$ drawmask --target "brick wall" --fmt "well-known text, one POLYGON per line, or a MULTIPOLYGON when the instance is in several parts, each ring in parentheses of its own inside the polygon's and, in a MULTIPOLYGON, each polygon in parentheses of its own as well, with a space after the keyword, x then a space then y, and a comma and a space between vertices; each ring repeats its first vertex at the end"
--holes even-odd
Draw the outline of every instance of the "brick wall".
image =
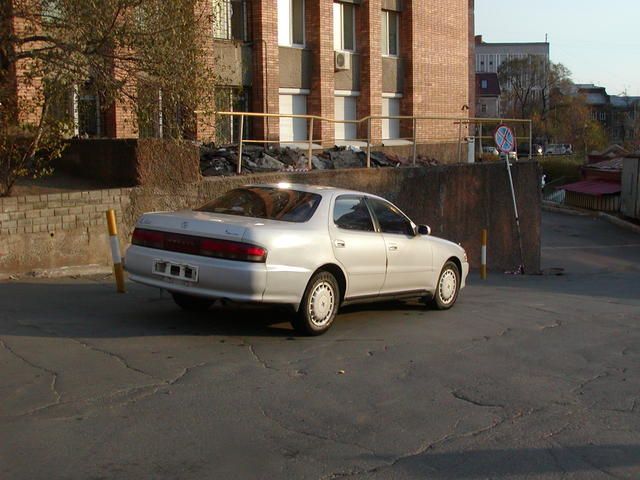
MULTIPOLYGON (((361 56, 361 95, 357 100, 357 117, 361 118, 382 114, 382 59, 380 47, 381 43, 381 11, 382 7, 381 0, 365 0, 359 8, 359 18, 357 18, 357 35, 358 49, 361 56)), ((377 121, 371 123, 371 138, 379 141, 382 136, 381 122, 377 121)), ((368 124, 364 122, 360 125, 359 138, 367 138, 368 132, 368 124)))
MULTIPOLYGON (((312 51, 312 62, 311 91, 307 101, 307 110, 309 114, 321 116, 327 118, 334 118, 334 84, 335 86, 333 31, 333 2, 327 1, 307 1, 305 10, 306 38, 307 47, 312 51)), ((316 122, 314 126, 314 140, 319 138, 323 146, 329 146, 333 144, 335 131, 333 122, 316 122)))
MULTIPOLYGON (((41 107, 44 97, 42 78, 32 75, 37 69, 35 61, 29 58, 18 60, 10 73, 14 76, 13 80, 14 94, 15 95, 14 104, 16 116, 19 123, 38 124, 41 114, 41 107)), ((23 37, 41 34, 41 27, 39 23, 33 19, 28 19, 20 17, 12 17, 9 26, 10 30, 18 37, 23 37)), ((40 42, 30 42, 27 47, 35 49, 43 44, 40 42)), ((16 53, 20 52, 19 46, 16 53)))
MULTIPOLYGON (((251 27, 254 37, 254 78, 252 90, 252 111, 266 113, 279 113, 279 61, 277 0, 261 0, 251 2, 252 14, 251 19, 252 23, 251 27)), ((279 140, 279 122, 277 118, 263 119, 254 118, 252 122, 253 138, 273 140, 279 140)))
MULTIPOLYGON (((280 181, 326 185, 368 192, 386 197, 403 209, 414 221, 430 225, 435 235, 459 242, 467 249, 472 266, 477 267, 479 263, 481 229, 488 228, 490 239, 489 249, 490 267, 497 270, 514 269, 520 262, 507 173, 502 163, 448 165, 426 168, 327 170, 299 173, 284 172, 244 176, 208 178, 196 183, 180 185, 174 189, 143 187, 8 198, 0 199, 0 276, 39 269, 95 264, 110 265, 109 245, 104 212, 111 207, 116 210, 122 246, 126 245, 136 221, 142 213, 150 211, 169 211, 195 207, 233 188, 252 183, 276 183, 280 181)), ((527 273, 535 273, 540 268, 540 224, 541 220, 540 171, 538 162, 518 162, 512 170, 521 219, 527 273)))
POLYGON ((94 191, 21 196, 17 197, 0 198, 0 236, 44 232, 49 233, 68 230, 106 225, 105 212, 112 207, 118 214, 129 205, 131 189, 107 189, 94 191))

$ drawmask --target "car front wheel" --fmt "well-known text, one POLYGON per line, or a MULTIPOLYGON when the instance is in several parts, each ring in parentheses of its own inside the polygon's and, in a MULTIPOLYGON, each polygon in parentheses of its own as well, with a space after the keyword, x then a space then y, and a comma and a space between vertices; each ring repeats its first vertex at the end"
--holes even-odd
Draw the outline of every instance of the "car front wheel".
POLYGON ((340 299, 340 293, 338 284, 335 278, 331 273, 323 271, 314 275, 310 281, 306 289, 296 316, 292 323, 295 329, 301 333, 314 336, 322 334, 330 328, 338 311, 340 299))
POLYGON ((449 261, 445 263, 440 274, 434 295, 431 301, 431 306, 439 310, 445 310, 451 308, 455 303, 458 296, 460 284, 460 273, 456 263, 449 261))
POLYGON ((194 312, 203 312, 208 310, 214 302, 214 301, 210 299, 172 292, 172 296, 176 304, 184 310, 194 312))

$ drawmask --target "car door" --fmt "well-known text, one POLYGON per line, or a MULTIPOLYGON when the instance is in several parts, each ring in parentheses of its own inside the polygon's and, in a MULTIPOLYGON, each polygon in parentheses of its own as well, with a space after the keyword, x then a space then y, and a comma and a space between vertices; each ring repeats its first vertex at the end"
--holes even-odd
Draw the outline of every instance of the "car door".
POLYGON ((372 217, 363 196, 353 195, 342 195, 335 198, 329 221, 329 229, 333 250, 335 257, 345 270, 348 278, 348 284, 345 298, 349 298, 373 295, 378 295, 385 279, 386 269, 386 258, 385 243, 382 235, 376 232, 372 217))
POLYGON ((388 202, 376 198, 368 197, 367 200, 373 212, 379 230, 384 240, 387 258, 387 270, 381 293, 388 294, 410 291, 426 290, 432 290, 434 286, 434 275, 432 246, 427 236, 415 235, 413 224, 399 209, 388 202))

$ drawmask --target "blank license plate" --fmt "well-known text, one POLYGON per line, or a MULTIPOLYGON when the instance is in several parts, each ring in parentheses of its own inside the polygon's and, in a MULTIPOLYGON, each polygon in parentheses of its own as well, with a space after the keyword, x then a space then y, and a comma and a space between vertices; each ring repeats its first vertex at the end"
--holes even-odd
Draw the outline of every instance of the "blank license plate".
POLYGON ((198 267, 184 264, 180 264, 158 259, 153 262, 153 273, 164 277, 194 283, 198 282, 198 267))

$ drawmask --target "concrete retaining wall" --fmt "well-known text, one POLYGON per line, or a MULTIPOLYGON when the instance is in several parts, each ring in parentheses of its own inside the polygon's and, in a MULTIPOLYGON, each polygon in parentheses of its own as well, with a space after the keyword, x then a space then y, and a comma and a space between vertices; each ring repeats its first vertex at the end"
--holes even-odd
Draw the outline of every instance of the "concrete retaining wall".
MULTIPOLYGON (((31 270, 90 264, 109 264, 109 252, 104 213, 108 208, 115 208, 118 215, 123 245, 128 238, 137 218, 146 211, 179 209, 197 206, 232 188, 249 183, 263 183, 285 181, 343 187, 377 194, 392 200, 416 222, 431 225, 434 234, 462 244, 468 251, 472 265, 477 268, 479 260, 481 228, 489 228, 489 267, 494 270, 515 269, 520 263, 518 245, 506 170, 503 163, 452 165, 422 168, 331 170, 306 173, 279 173, 232 177, 207 178, 197 183, 165 185, 162 189, 153 186, 0 199, 0 275, 27 272, 31 270)), ((520 162, 513 167, 515 185, 521 217, 526 268, 529 273, 538 272, 540 265, 540 224, 541 220, 540 169, 536 162, 520 162)))

